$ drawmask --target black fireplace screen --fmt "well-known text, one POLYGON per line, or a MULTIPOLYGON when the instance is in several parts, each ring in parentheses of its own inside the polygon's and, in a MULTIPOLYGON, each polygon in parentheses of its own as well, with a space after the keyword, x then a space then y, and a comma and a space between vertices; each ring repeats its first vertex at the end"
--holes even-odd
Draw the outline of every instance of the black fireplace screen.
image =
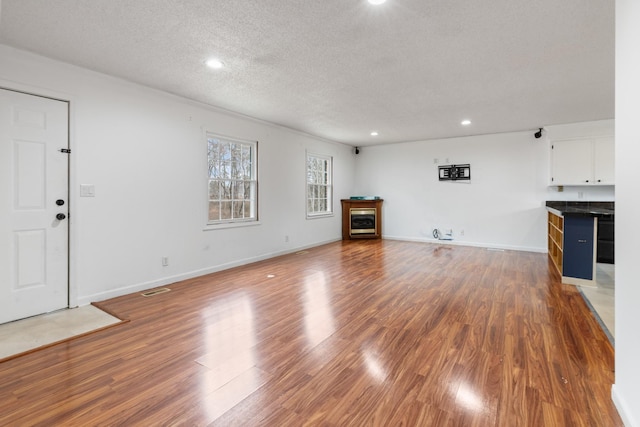
POLYGON ((350 230, 351 234, 375 234, 376 214, 376 209, 350 209, 350 230))

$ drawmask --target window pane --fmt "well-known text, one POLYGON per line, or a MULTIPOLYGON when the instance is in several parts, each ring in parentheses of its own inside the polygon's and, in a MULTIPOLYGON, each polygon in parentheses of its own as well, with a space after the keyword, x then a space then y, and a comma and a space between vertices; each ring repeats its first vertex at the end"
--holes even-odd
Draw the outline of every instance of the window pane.
POLYGON ((242 218, 242 202, 238 202, 234 201, 232 203, 232 217, 236 219, 238 218, 242 218))
POLYGON ((220 162, 219 169, 219 178, 223 179, 227 179, 230 178, 231 174, 231 167, 230 162, 226 161, 222 161, 224 162, 220 162))
POLYGON ((319 186, 318 189, 318 197, 324 199, 326 198, 326 187, 322 186, 319 186))
POLYGON ((238 181, 234 182, 234 191, 233 198, 237 200, 242 199, 244 199, 244 194, 245 184, 241 181, 238 181))
POLYGON ((221 168, 220 163, 216 163, 212 165, 212 166, 210 178, 215 179, 222 179, 223 177, 223 172, 221 168))
POLYGON ((241 162, 242 150, 242 148, 243 144, 239 143, 235 142, 237 143, 231 143, 230 145, 231 155, 233 160, 239 163, 241 162))
POLYGON ((241 163, 239 165, 239 173, 238 178, 246 180, 251 179, 251 174, 252 170, 251 167, 251 163, 249 160, 243 159, 241 163))
POLYGON ((208 166, 209 170, 209 177, 212 178, 219 178, 220 174, 219 162, 210 159, 209 162, 208 166))
POLYGON ((242 160, 246 162, 251 162, 251 148, 249 144, 243 144, 242 149, 242 160))
POLYGON ((251 196, 253 192, 253 183, 244 181, 246 182, 243 183, 244 189, 244 196, 245 200, 248 200, 252 198, 251 196))
POLYGON ((232 192, 231 194, 232 186, 232 182, 227 180, 223 181, 220 181, 220 200, 230 200, 232 197, 232 192))
POLYGON ((209 199, 212 200, 218 200, 220 195, 219 182, 217 181, 210 181, 209 184, 209 199))
POLYGON ((235 179, 242 179, 243 172, 241 163, 234 161, 230 163, 230 178, 235 179))
POLYGON ((218 141, 214 139, 209 138, 208 141, 208 156, 210 160, 214 161, 218 161, 220 156, 219 155, 219 148, 218 141))
POLYGON ((220 219, 222 220, 227 219, 231 219, 232 217, 232 202, 228 201, 222 201, 224 202, 220 202, 220 219))
POLYGON ((208 217, 210 221, 213 221, 220 220, 220 206, 219 202, 215 201, 216 202, 210 201, 209 204, 209 212, 208 217))
POLYGON ((223 161, 227 161, 227 162, 231 160, 231 154, 230 145, 226 143, 221 143, 219 148, 220 150, 220 160, 223 161))

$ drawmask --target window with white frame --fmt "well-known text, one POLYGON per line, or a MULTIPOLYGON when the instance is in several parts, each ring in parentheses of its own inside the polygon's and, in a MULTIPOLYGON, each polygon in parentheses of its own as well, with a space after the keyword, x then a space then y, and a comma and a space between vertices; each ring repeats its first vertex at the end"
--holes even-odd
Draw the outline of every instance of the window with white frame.
POLYGON ((253 142, 207 134, 208 154, 208 224, 257 221, 257 142, 253 142))
POLYGON ((311 153, 307 153, 307 217, 313 217, 333 214, 332 202, 332 157, 328 156, 311 153))

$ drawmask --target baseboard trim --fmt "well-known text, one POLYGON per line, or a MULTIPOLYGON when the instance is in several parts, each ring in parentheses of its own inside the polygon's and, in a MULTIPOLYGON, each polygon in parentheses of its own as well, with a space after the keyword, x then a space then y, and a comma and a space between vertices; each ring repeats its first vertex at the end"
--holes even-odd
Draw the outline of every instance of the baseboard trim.
POLYGON ((640 427, 640 425, 633 418, 630 411, 628 410, 628 406, 625 401, 623 397, 619 394, 618 387, 616 387, 616 384, 613 384, 611 392, 613 402, 616 407, 621 418, 623 422, 626 427, 640 427))
POLYGON ((541 253, 546 253, 548 252, 547 248, 508 245, 485 243, 451 240, 440 240, 432 238, 419 238, 400 236, 383 235, 382 238, 388 240, 393 240, 413 242, 431 243, 447 245, 461 246, 476 247, 490 249, 512 250, 517 251, 541 253))
POLYGON ((119 287, 114 289, 90 295, 78 297, 77 305, 82 306, 128 294, 142 291, 166 285, 221 271, 257 262, 272 258, 331 243, 341 240, 340 238, 336 238, 308 245, 298 246, 294 248, 268 253, 257 256, 234 261, 222 264, 162 278, 145 282, 119 287))

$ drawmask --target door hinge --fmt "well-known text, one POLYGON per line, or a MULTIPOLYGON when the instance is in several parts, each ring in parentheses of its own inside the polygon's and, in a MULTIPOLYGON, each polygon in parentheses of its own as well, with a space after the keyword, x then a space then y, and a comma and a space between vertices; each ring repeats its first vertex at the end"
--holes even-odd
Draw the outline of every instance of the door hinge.
POLYGON ((60 152, 65 154, 69 154, 71 153, 71 149, 70 149, 63 148, 59 150, 60 152))

